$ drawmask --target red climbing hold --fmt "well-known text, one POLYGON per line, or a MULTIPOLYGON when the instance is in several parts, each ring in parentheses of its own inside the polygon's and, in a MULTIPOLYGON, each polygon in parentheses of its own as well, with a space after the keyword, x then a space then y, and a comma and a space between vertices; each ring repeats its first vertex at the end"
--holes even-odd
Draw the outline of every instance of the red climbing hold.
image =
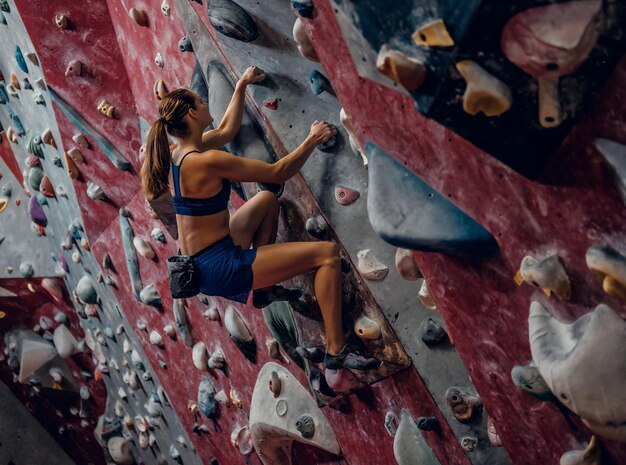
POLYGON ((273 98, 271 99, 267 99, 263 101, 263 105, 268 108, 272 110, 277 110, 278 106, 278 100, 277 98, 273 98))
POLYGON ((359 192, 348 188, 343 186, 336 186, 335 191, 335 198, 338 203, 345 206, 350 204, 359 198, 360 194, 359 192))
POLYGON ((41 193, 46 197, 50 198, 54 198, 55 196, 55 192, 53 187, 52 184, 47 176, 44 176, 40 184, 39 188, 41 193))

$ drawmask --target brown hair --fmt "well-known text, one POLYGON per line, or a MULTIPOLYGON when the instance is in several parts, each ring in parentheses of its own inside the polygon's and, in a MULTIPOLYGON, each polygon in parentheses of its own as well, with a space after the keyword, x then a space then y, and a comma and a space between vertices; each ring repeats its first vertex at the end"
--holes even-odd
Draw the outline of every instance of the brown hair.
POLYGON ((189 128, 183 119, 190 109, 196 109, 196 101, 197 95, 188 89, 178 89, 166 95, 161 101, 158 110, 160 117, 151 127, 146 141, 146 157, 141 169, 141 180, 146 200, 153 200, 169 190, 168 182, 171 156, 167 134, 179 137, 189 134, 189 128))

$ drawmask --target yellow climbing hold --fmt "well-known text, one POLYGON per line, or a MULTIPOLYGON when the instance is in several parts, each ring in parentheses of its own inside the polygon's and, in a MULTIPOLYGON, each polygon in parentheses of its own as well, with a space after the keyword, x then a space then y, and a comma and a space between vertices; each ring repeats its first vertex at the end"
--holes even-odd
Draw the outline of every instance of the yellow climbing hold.
POLYGON ((447 29, 443 20, 437 19, 420 27, 412 36, 412 38, 417 45, 432 47, 430 46, 447 47, 454 46, 455 44, 447 29))
POLYGON ((109 118, 113 118, 114 110, 115 112, 115 107, 106 101, 106 99, 103 99, 100 103, 97 108, 103 115, 109 118))

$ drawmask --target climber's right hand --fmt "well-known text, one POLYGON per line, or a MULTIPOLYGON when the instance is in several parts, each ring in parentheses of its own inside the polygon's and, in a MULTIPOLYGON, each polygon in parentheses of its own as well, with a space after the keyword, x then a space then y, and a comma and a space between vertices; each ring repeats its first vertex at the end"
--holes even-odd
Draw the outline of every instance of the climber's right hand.
POLYGON ((315 121, 311 126, 309 137, 317 145, 321 144, 327 141, 337 133, 337 131, 335 127, 325 121, 315 121))

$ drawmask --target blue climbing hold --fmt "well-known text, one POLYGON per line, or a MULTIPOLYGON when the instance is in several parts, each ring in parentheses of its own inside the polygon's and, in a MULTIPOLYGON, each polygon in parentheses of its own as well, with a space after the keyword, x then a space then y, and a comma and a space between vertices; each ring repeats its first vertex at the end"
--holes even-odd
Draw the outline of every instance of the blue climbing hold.
POLYGON ((28 73, 28 68, 23 55, 19 46, 16 46, 15 53, 16 60, 18 65, 23 72, 28 73))
POLYGON ((329 89, 331 86, 329 81, 322 73, 315 69, 312 69, 309 74, 309 80, 311 91, 315 94, 313 95, 318 95, 323 92, 329 89))
POLYGON ((7 104, 9 100, 9 98, 8 94, 6 90, 6 87, 4 83, 0 83, 0 104, 7 104))
POLYGON ((297 0, 292 0, 291 3, 294 9, 296 9, 299 15, 303 17, 307 17, 307 18, 312 16, 313 8, 312 0, 303 0, 295 1, 297 0))
POLYGON ((366 151, 369 162, 369 191, 367 205, 369 220, 376 233, 385 241, 395 246, 422 251, 436 252, 465 257, 493 257, 499 253, 498 244, 488 231, 395 160, 372 142, 367 142, 366 151))

